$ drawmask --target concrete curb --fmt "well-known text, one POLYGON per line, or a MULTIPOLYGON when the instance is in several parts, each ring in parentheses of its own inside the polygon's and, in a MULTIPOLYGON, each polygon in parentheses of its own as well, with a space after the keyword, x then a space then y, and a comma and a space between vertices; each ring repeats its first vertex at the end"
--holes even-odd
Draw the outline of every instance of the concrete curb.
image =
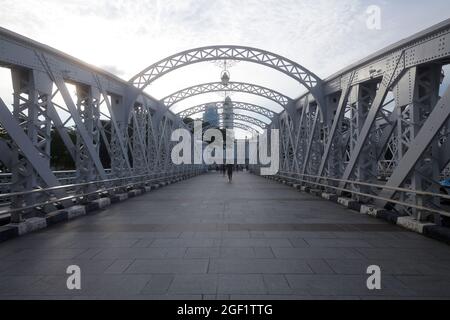
POLYGON ((397 220, 397 225, 401 226, 407 229, 417 233, 423 234, 424 230, 424 227, 428 226, 434 226, 434 224, 432 223, 424 223, 416 220, 411 217, 407 216, 409 217, 399 217, 397 220))
POLYGON ((128 197, 131 198, 139 196, 143 194, 142 189, 133 189, 128 192, 128 197))
POLYGON ((122 193, 124 194, 118 194, 111 196, 111 202, 112 204, 117 203, 124 201, 128 199, 128 194, 126 193, 122 193))
POLYGON ((385 210, 381 210, 377 213, 376 218, 384 220, 390 223, 395 225, 399 225, 398 220, 398 219, 402 217, 402 216, 394 212, 392 212, 385 210))
POLYGON ((310 194, 321 197, 322 193, 322 190, 318 189, 311 189, 309 192, 310 194))
POLYGON ((112 204, 122 202, 130 198, 136 197, 152 191, 160 189, 163 186, 182 181, 198 176, 200 174, 193 174, 189 175, 186 175, 171 181, 163 182, 131 190, 126 193, 112 195, 108 197, 103 197, 92 201, 83 205, 77 205, 47 214, 45 218, 35 217, 26 220, 18 224, 8 224, 4 226, 0 226, 0 243, 38 230, 41 230, 50 226, 69 221, 88 214, 92 214, 108 207, 112 204))
POLYGON ((0 229, 0 242, 2 242, 19 236, 17 228, 10 225, 5 225, 7 226, 1 226, 0 229))
POLYGON ((78 217, 83 216, 87 214, 86 207, 82 205, 78 205, 65 209, 68 213, 68 220, 72 220, 78 217))
POLYGON ((340 197, 338 197, 337 202, 338 203, 350 209, 360 212, 361 206, 361 204, 354 200, 350 198, 340 197))
POLYGON ((423 235, 424 235, 435 240, 437 240, 445 243, 449 245, 450 245, 450 229, 446 227, 443 227, 435 225, 427 225, 423 227, 423 235))
POLYGON ((55 225, 56 224, 65 221, 69 220, 68 216, 68 212, 65 210, 60 210, 48 214, 46 218, 47 226, 55 225))
POLYGON ((15 227, 17 228, 17 232, 19 236, 35 231, 43 229, 47 227, 47 223, 46 218, 32 217, 34 218, 27 219, 26 221, 16 224, 10 224, 10 226, 15 227))
POLYGON ((337 202, 338 198, 339 197, 335 194, 327 193, 322 193, 321 196, 322 198, 333 202, 337 202))

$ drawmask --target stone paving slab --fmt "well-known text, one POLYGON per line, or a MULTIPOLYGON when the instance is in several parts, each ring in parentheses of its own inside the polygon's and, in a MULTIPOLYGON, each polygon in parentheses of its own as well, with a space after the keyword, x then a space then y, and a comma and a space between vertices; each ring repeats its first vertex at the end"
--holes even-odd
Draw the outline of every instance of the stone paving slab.
POLYGON ((148 193, 111 206, 96 214, 87 216, 0 244, 0 299, 170 299, 193 300, 229 299, 288 300, 321 299, 450 299, 450 248, 446 245, 365 215, 361 215, 318 197, 297 191, 287 186, 245 173, 237 173, 231 185, 221 174, 211 173, 148 193), (371 265, 380 265, 382 273, 382 290, 372 292, 366 288, 367 268, 371 265), (67 277, 66 268, 70 265, 79 265, 82 273, 82 289, 69 291, 66 286, 67 277))

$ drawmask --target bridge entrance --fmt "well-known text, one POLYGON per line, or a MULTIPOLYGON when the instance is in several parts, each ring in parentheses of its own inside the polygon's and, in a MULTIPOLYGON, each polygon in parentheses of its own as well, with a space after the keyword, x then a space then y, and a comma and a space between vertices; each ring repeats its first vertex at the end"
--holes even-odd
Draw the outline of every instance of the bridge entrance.
POLYGON ((0 97, 0 297, 81 297, 267 298, 341 297, 356 298, 395 297, 449 297, 450 252, 444 243, 450 243, 449 179, 450 147, 450 88, 448 84, 450 57, 450 23, 449 19, 370 56, 324 79, 293 60, 261 49, 233 45, 201 47, 180 52, 152 64, 128 81, 89 65, 56 50, 0 28, 0 67, 7 72, 11 91, 0 97), (206 143, 228 138, 225 129, 245 130, 245 138, 231 144, 245 146, 242 156, 249 172, 238 172, 229 184, 221 174, 210 172, 204 154, 210 150, 206 143), (169 73, 206 61, 225 66, 219 82, 206 82, 178 89, 157 99, 148 92, 155 82, 169 73), (234 81, 228 67, 238 61, 278 71, 304 89, 295 96, 259 83, 234 81), (81 266, 87 280, 84 292, 66 293, 62 266, 71 263, 81 266), (369 266, 382 267, 385 286, 380 291, 368 292, 365 272, 369 266), (223 97, 182 106, 188 99, 219 92, 223 97), (262 98, 261 104, 230 97, 232 93, 262 98), (191 141, 187 148, 176 149, 181 140, 191 141))

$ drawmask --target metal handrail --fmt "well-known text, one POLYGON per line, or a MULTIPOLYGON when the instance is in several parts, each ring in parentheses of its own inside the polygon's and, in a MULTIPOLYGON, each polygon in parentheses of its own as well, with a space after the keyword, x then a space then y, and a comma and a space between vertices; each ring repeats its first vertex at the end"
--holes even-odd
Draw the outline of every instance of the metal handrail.
MULTIPOLYGON (((382 185, 380 184, 370 183, 354 180, 348 180, 319 176, 304 174, 293 173, 291 172, 280 171, 280 173, 289 174, 319 179, 318 181, 322 180, 326 180, 339 182, 343 182, 351 184, 355 184, 364 186, 368 186, 383 189, 396 191, 401 192, 410 193, 414 193, 420 195, 439 197, 450 200, 450 195, 440 194, 429 192, 418 190, 409 189, 382 185)), ((307 180, 308 183, 314 183, 311 181, 307 180)))
POLYGON ((99 180, 89 182, 74 184, 63 185, 46 188, 37 189, 26 191, 17 192, 2 194, 0 194, 0 198, 6 198, 27 195, 37 193, 45 192, 49 192, 57 190, 77 187, 86 186, 103 183, 131 179, 139 178, 157 175, 162 175, 171 172, 164 172, 160 173, 156 173, 127 177, 115 178, 111 179, 99 180))
MULTIPOLYGON (((75 173, 78 171, 76 170, 54 170, 56 171, 52 171, 55 175, 62 174, 60 175, 67 174, 75 173)), ((5 173, 0 173, 0 178, 3 177, 8 177, 12 176, 12 173, 10 172, 3 172, 5 173)), ((112 169, 105 169, 105 173, 110 174, 112 170, 112 169)))
POLYGON ((313 184, 319 186, 336 190, 348 192, 358 195, 389 202, 412 208, 413 208, 439 214, 450 218, 450 212, 434 209, 400 201, 374 195, 356 191, 344 188, 332 186, 327 184, 320 183, 293 177, 289 176, 277 175, 280 177, 284 178, 313 184))
MULTIPOLYGON (((32 209, 37 207, 41 207, 59 202, 62 202, 78 198, 82 198, 90 195, 102 193, 121 188, 124 188, 138 184, 141 184, 155 181, 159 181, 161 179, 155 178, 139 182, 133 182, 123 185, 115 186, 107 188, 98 189, 87 193, 76 194, 61 198, 50 200, 40 203, 33 204, 28 206, 17 208, 5 210, 0 212, 0 215, 8 214, 22 211, 32 209)), ((175 175, 164 177, 167 178, 176 177, 181 175, 184 173, 180 173, 175 175)))

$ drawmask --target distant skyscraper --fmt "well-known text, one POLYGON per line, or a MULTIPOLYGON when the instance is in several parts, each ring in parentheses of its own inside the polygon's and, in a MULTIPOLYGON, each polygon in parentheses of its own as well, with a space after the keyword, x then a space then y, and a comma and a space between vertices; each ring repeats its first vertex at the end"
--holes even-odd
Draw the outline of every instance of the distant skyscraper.
POLYGON ((217 107, 215 104, 211 104, 206 106, 205 112, 203 116, 203 122, 207 122, 212 126, 218 127, 219 125, 219 116, 217 107))
POLYGON ((234 127, 234 123, 233 104, 231 98, 227 97, 226 98, 223 107, 223 120, 224 128, 227 129, 233 129, 234 127))

